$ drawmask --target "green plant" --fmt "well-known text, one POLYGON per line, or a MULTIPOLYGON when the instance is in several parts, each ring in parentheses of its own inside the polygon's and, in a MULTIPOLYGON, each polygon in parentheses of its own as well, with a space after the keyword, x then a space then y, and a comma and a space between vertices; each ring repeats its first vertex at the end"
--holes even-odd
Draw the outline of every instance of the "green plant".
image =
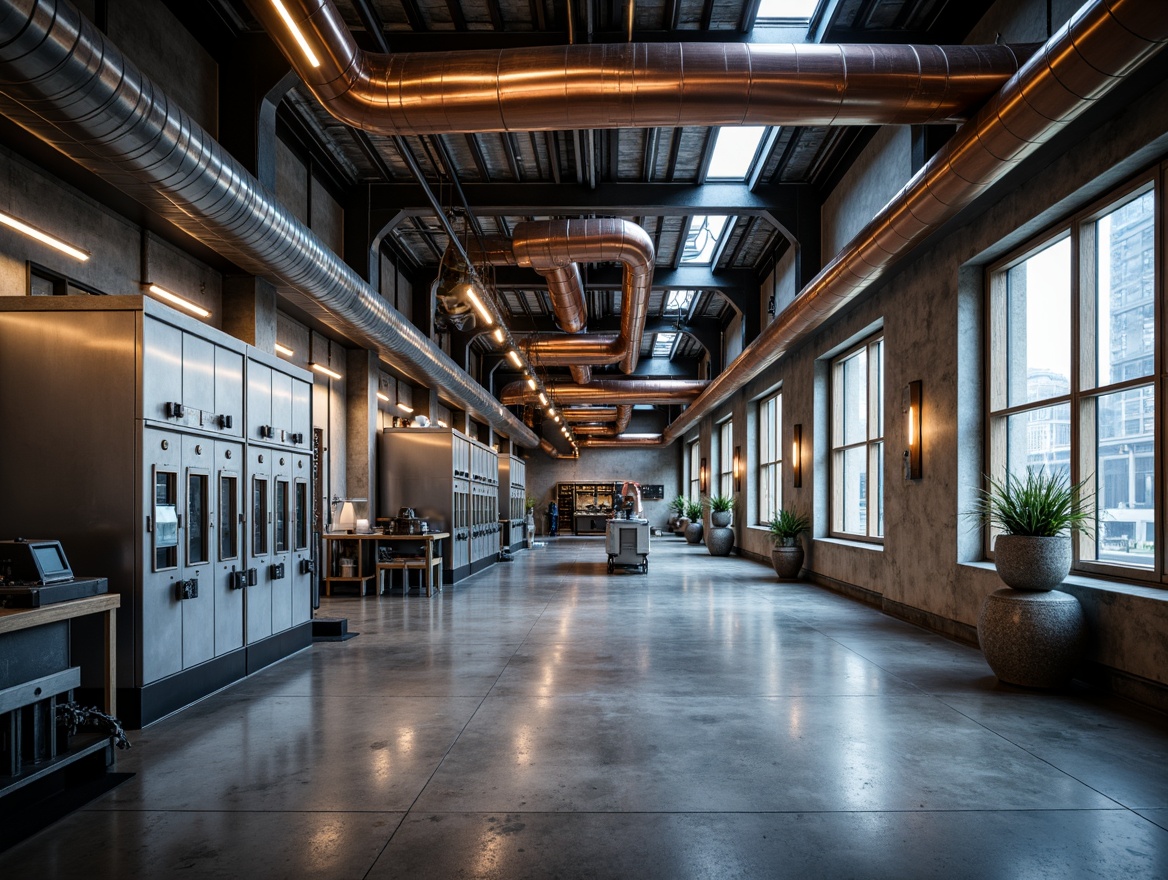
POLYGON ((980 523, 1010 535, 1053 537, 1075 530, 1090 536, 1094 533, 1093 491, 1085 490, 1088 480, 1073 484, 1065 471, 1050 473, 1041 468, 1027 468, 1024 477, 1008 473, 1003 481, 986 476, 988 488, 979 490, 979 496, 972 509, 964 515, 980 523))
POLYGON ((534 509, 538 500, 532 496, 527 495, 525 499, 525 511, 530 514, 534 509))
POLYGON ((685 509, 685 516, 693 522, 701 519, 702 515, 702 507, 700 503, 687 501, 685 509))
POLYGON ((809 530, 811 524, 809 515, 790 508, 782 508, 774 514, 768 524, 770 535, 775 544, 789 543, 803 532, 809 530))
POLYGON ((734 504, 734 496, 713 495, 707 499, 707 504, 711 512, 728 512, 732 511, 734 504))
POLYGON ((684 496, 678 495, 670 504, 670 509, 674 511, 679 517, 685 514, 685 512, 687 505, 687 501, 684 496))

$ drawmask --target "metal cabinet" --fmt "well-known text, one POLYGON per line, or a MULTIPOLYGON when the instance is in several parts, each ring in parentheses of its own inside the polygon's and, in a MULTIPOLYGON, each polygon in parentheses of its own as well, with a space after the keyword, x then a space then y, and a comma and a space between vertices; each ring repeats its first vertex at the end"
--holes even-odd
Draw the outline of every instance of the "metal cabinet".
MULTIPOLYGON (((105 577, 122 598, 117 638, 119 703, 124 720, 133 725, 147 723, 310 643, 312 487, 310 374, 145 297, 0 298, 0 416, 8 433, 10 454, 0 461, 0 485, 5 486, 5 504, 0 506, 0 534, 60 537, 75 571, 105 577)), ((78 652, 102 650, 79 635, 78 652)))

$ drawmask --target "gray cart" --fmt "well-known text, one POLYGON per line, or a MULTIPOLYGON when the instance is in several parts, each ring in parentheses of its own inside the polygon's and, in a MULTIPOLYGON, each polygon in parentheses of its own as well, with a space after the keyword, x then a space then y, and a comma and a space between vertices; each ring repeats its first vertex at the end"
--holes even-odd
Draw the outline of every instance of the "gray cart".
POLYGON ((608 573, 613 573, 617 565, 637 568, 643 573, 647 573, 650 544, 649 525, 647 520, 625 519, 612 519, 607 522, 606 535, 606 551, 608 555, 608 573))

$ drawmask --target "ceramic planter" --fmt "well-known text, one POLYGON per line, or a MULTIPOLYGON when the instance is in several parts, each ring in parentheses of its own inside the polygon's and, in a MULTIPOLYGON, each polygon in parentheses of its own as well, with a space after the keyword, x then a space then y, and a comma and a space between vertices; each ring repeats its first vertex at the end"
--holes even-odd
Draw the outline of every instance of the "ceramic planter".
POLYGON ((706 533, 705 542, 709 553, 714 556, 728 556, 733 549, 735 536, 733 528, 725 527, 713 527, 706 533))
POLYGON ((732 511, 711 511, 710 516, 711 522, 711 526, 717 528, 722 528, 730 526, 732 515, 732 511))
POLYGON ((704 529, 703 524, 701 520, 697 520, 689 522, 684 531, 685 540, 690 544, 699 544, 702 540, 704 529))
POLYGON ((804 549, 796 538, 794 543, 788 545, 776 544, 772 550, 772 563, 779 580, 797 580, 805 558, 804 549))
POLYGON ((994 547, 995 567, 1000 578, 1008 586, 1018 590, 1039 591, 1051 591, 1060 584, 1069 573, 1072 561, 1072 545, 1070 536, 1040 537, 1016 535, 998 535, 994 547))

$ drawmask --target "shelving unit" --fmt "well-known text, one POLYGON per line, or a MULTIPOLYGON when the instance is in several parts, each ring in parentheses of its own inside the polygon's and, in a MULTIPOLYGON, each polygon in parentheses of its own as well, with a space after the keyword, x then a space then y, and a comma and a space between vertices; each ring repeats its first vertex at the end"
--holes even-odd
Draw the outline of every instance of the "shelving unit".
POLYGON ((323 536, 324 542, 324 584, 326 596, 331 596, 333 587, 355 585, 360 596, 364 596, 369 582, 375 580, 377 575, 376 558, 377 535, 327 534, 323 536), (350 576, 341 575, 341 559, 353 559, 356 565, 355 574, 350 576))

